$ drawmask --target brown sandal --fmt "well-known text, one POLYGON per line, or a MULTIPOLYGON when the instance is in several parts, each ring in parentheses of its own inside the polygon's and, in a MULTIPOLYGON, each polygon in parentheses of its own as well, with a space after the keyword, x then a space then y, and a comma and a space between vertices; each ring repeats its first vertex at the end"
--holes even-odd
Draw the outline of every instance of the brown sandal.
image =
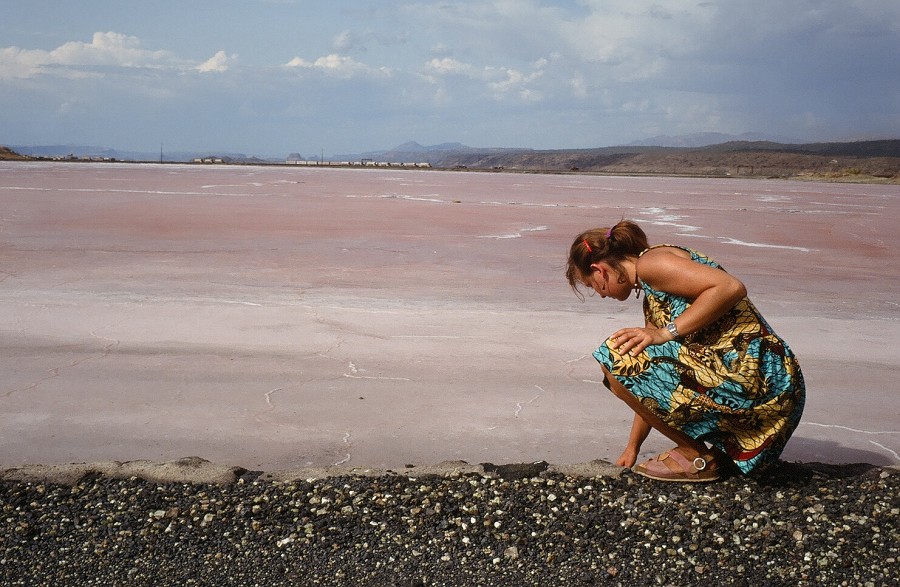
POLYGON ((715 457, 711 455, 695 458, 691 460, 681 454, 679 450, 675 448, 633 468, 634 473, 656 480, 672 482, 706 482, 719 480, 721 476, 716 465, 715 457))

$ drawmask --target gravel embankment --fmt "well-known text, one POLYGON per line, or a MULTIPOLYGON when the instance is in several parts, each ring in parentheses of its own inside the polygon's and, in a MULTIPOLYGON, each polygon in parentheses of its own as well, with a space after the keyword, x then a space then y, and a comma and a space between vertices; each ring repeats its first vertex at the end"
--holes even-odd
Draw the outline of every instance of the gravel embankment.
POLYGON ((238 585, 242 586, 319 585, 397 586, 440 585, 625 585, 837 585, 866 586, 899 585, 900 471, 863 466, 835 467, 785 464, 765 479, 735 477, 712 485, 675 485, 648 481, 631 473, 591 477, 566 475, 551 469, 489 468, 490 473, 347 475, 280 481, 245 472, 233 483, 166 482, 88 474, 70 485, 37 480, 0 480, 0 585, 129 585, 238 585))

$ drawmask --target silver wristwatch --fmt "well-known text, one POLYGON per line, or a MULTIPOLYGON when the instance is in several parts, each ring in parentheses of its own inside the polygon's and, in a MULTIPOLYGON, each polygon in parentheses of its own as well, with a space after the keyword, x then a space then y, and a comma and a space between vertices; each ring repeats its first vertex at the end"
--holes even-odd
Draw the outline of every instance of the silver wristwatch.
POLYGON ((677 328, 674 322, 669 322, 666 326, 666 328, 673 337, 675 339, 681 338, 680 337, 677 328))

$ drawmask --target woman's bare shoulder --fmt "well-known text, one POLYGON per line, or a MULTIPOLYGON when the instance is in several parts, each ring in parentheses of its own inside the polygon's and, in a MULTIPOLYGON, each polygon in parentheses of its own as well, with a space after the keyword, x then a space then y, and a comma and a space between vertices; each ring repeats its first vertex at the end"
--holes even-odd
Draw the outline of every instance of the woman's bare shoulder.
POLYGON ((658 245, 648 249, 640 256, 639 261, 650 260, 651 263, 662 260, 671 259, 672 255, 685 259, 691 260, 691 254, 687 249, 672 245, 658 245))
POLYGON ((690 251, 671 245, 655 246, 648 250, 637 260, 636 269, 639 277, 646 283, 657 289, 665 291, 673 284, 697 280, 697 271, 703 271, 707 267, 693 262, 690 251))

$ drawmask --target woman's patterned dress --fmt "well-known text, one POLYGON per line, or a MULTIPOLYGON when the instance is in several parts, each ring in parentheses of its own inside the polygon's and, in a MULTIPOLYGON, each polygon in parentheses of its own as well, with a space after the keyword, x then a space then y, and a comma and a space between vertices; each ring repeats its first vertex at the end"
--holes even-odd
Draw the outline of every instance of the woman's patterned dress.
MULTIPOLYGON (((787 344, 775 334, 746 296, 722 317, 705 328, 675 341, 650 346, 637 357, 621 355, 606 340, 594 353, 595 358, 645 406, 671 426, 698 440, 706 442, 726 453, 744 473, 776 461, 799 422, 805 402, 805 384, 798 362, 787 344)), ((681 314, 692 302, 687 299, 656 290, 642 283, 645 296, 643 308, 647 323, 661 328, 681 314)), ((718 264, 696 251, 686 249, 693 261, 717 268, 718 264)))

